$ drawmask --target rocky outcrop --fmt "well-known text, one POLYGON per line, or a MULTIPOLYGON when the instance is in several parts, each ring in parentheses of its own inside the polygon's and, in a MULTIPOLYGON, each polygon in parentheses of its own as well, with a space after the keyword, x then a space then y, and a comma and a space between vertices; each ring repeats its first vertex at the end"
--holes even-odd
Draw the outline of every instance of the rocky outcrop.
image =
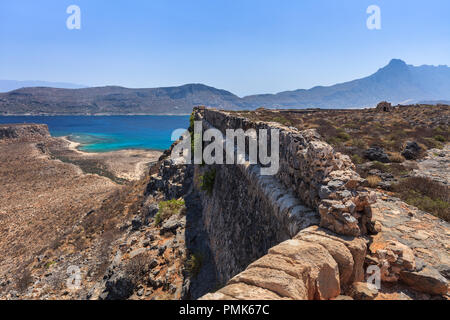
POLYGON ((418 144, 417 142, 413 141, 408 141, 404 149, 401 154, 402 154, 403 157, 408 160, 413 160, 417 159, 421 155, 422 149, 418 144))
POLYGON ((364 156, 368 159, 372 161, 378 161, 384 163, 388 163, 390 162, 389 157, 385 152, 384 149, 378 146, 372 146, 372 147, 366 150, 364 154, 364 156))
POLYGON ((341 288, 348 286, 354 282, 363 280, 363 263, 366 250, 366 246, 363 240, 358 238, 350 238, 334 234, 327 230, 316 227, 311 227, 302 231, 292 239, 284 242, 270 249, 267 255, 250 264, 247 269, 230 280, 226 286, 213 294, 208 294, 201 298, 205 300, 216 300, 243 299, 247 300, 266 299, 286 299, 297 300, 330 299, 338 297, 341 292, 341 288))
POLYGON ((10 140, 15 139, 13 140, 32 141, 39 141, 45 138, 49 138, 50 134, 47 125, 41 124, 13 124, 9 125, 7 124, 5 125, 0 125, 0 140, 10 140))

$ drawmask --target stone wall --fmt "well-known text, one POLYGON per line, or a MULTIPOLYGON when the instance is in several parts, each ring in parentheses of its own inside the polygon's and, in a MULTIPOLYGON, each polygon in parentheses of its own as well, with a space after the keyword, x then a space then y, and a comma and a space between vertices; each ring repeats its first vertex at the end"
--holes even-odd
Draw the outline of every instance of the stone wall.
POLYGON ((374 223, 371 219, 370 203, 374 202, 374 194, 369 193, 363 186, 367 183, 355 172, 355 168, 349 157, 334 151, 330 145, 323 141, 315 130, 305 130, 301 131, 295 128, 283 126, 277 123, 255 122, 228 112, 199 107, 194 109, 194 120, 201 120, 206 128, 213 127, 219 129, 224 135, 227 129, 241 129, 245 130, 252 129, 278 129, 280 138, 279 145, 280 167, 278 173, 275 178, 306 205, 319 211, 321 218, 320 225, 340 234, 356 236, 373 232, 374 223))

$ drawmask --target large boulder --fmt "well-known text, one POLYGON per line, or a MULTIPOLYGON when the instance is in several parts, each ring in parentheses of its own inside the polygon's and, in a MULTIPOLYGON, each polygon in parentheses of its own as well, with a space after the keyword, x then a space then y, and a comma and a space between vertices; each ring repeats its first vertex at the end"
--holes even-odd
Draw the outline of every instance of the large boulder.
POLYGON ((409 160, 413 160, 417 159, 421 155, 422 149, 417 143, 418 142, 410 141, 408 142, 407 142, 405 147, 402 153, 402 155, 405 159, 409 160))
POLYGON ((425 266, 422 270, 418 271, 402 271, 400 274, 400 278, 402 282, 403 282, 412 288, 419 291, 435 295, 440 295, 447 294, 448 288, 448 283, 447 279, 440 274, 437 270, 430 266, 425 266))
POLYGON ((335 234, 329 230, 315 226, 311 226, 298 233, 293 239, 297 239, 307 241, 312 241, 320 244, 329 251, 338 264, 341 287, 356 282, 364 281, 364 263, 367 250, 367 246, 365 240, 359 237, 352 237, 335 234), (343 244, 347 250, 346 250, 339 244, 343 244), (350 253, 351 261, 349 260, 348 252, 350 253))
POLYGON ((390 161, 388 154, 385 153, 384 149, 378 146, 371 146, 369 149, 365 150, 364 155, 366 158, 372 161, 378 161, 384 163, 389 163, 390 161))
POLYGON ((375 299, 378 294, 378 290, 376 286, 372 284, 364 282, 354 282, 350 290, 350 296, 355 300, 371 300, 375 299))
POLYGON ((299 240, 287 240, 269 250, 268 254, 249 265, 246 270, 233 277, 226 286, 215 293, 206 295, 201 299, 241 299, 245 300, 274 299, 292 299, 297 300, 332 299, 340 295, 340 286, 338 265, 329 252, 320 244, 299 240))

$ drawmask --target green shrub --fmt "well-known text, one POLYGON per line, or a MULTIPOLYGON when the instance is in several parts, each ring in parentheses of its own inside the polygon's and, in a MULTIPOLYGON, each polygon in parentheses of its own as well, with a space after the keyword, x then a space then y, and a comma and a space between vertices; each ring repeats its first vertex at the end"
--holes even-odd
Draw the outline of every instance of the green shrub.
POLYGON ((195 254, 191 254, 189 258, 186 262, 186 268, 190 275, 195 278, 198 274, 200 271, 203 264, 203 259, 204 261, 203 255, 199 253, 193 253, 195 254))
POLYGON ((383 172, 390 172, 389 167, 389 165, 382 163, 378 161, 374 161, 371 167, 375 169, 377 169, 383 172))
POLYGON ((353 163, 356 164, 362 164, 364 161, 362 157, 357 154, 353 154, 351 158, 353 163))
POLYGON ((174 199, 166 201, 162 201, 158 204, 159 208, 158 212, 155 216, 154 221, 155 225, 158 225, 169 217, 175 214, 179 214, 183 212, 185 209, 185 203, 184 199, 174 199))
POLYGON ((337 138, 342 141, 347 141, 351 139, 350 135, 342 129, 340 129, 337 135, 337 138))
POLYGON ((207 192, 210 196, 211 195, 213 190, 216 174, 216 169, 214 168, 205 173, 204 175, 200 176, 200 186, 202 190, 207 192))
POLYGON ((434 139, 437 141, 441 142, 445 142, 446 140, 444 136, 440 135, 436 135, 435 137, 434 135, 434 139))

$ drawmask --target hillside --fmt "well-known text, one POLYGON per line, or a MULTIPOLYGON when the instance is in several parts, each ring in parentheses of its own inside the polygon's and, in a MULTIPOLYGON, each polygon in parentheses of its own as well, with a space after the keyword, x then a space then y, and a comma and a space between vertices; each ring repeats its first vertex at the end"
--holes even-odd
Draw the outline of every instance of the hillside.
POLYGON ((302 89, 274 94, 253 95, 241 98, 228 91, 218 89, 201 84, 189 84, 177 87, 134 89, 114 86, 76 89, 60 89, 44 87, 23 88, 6 93, 0 93, 0 114, 188 114, 197 104, 231 110, 255 109, 262 106, 268 108, 358 108, 375 106, 379 101, 386 100, 397 104, 416 103, 420 101, 442 101, 450 99, 450 68, 446 66, 413 66, 394 58, 389 64, 368 77, 326 87, 319 86, 308 90, 302 89))
POLYGON ((29 113, 34 114, 189 114, 195 105, 204 104, 215 107, 235 108, 239 98, 231 93, 226 91, 217 89, 200 84, 189 84, 185 86, 148 89, 131 89, 114 86, 77 89, 61 89, 40 87, 36 88, 24 88, 0 95, 0 113, 19 114, 29 113))

